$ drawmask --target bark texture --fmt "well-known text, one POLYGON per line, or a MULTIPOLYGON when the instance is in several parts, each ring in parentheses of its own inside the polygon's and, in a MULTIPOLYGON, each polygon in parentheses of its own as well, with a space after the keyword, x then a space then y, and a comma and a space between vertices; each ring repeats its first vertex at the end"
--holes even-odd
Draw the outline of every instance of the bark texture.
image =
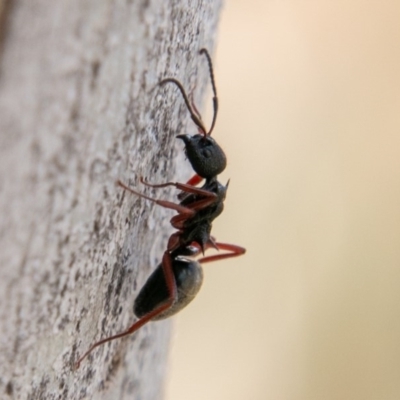
POLYGON ((191 173, 180 146, 174 138, 177 133, 195 132, 178 91, 171 85, 157 88, 157 82, 167 76, 177 77, 190 91, 196 87, 195 98, 198 105, 208 81, 206 61, 197 54, 200 47, 207 47, 211 52, 220 8, 220 1, 150 0, 13 0, 8 7, 6 32, 2 31, 0 90, 0 398, 31 399, 161 399, 165 374, 169 335, 169 322, 150 323, 132 336, 100 347, 74 372, 72 365, 93 341, 122 331, 134 321, 132 306, 138 290, 159 262, 170 231, 168 220, 172 213, 126 193, 114 185, 120 179, 150 195, 172 199, 173 191, 150 190, 140 185, 138 179, 141 175, 154 182, 187 178, 191 173))

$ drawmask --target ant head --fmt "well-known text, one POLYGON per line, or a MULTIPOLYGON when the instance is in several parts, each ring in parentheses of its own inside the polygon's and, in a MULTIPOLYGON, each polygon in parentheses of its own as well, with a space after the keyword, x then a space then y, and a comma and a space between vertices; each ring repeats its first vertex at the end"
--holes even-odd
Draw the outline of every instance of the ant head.
POLYGON ((211 81, 213 93, 213 117, 210 129, 207 130, 196 107, 189 99, 181 83, 174 78, 166 78, 159 82, 159 86, 168 83, 172 83, 177 86, 181 93, 192 120, 197 127, 200 133, 194 136, 186 135, 176 136, 184 141, 186 148, 186 153, 190 163, 197 174, 202 178, 207 179, 215 177, 225 169, 226 165, 226 156, 221 148, 210 136, 215 126, 218 110, 218 100, 211 58, 206 49, 201 49, 199 54, 204 54, 207 60, 211 81))
POLYGON ((224 152, 214 139, 208 135, 198 134, 194 136, 186 135, 179 135, 176 137, 183 140, 185 144, 187 157, 195 172, 200 176, 205 179, 214 177, 219 174, 225 169, 227 161, 224 152))

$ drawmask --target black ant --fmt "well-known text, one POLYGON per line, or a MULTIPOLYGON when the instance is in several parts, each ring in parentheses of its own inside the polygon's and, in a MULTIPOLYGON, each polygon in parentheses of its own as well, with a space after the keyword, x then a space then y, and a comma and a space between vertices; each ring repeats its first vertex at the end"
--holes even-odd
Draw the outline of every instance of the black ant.
POLYGON ((170 182, 155 185, 147 183, 141 178, 141 183, 154 188, 163 188, 169 186, 173 186, 182 192, 177 196, 181 200, 179 204, 163 200, 158 200, 137 192, 120 181, 116 183, 126 190, 138 196, 152 201, 161 206, 179 212, 171 220, 171 225, 178 230, 170 236, 166 250, 163 255, 161 263, 150 276, 139 293, 134 304, 134 313, 140 319, 125 331, 99 341, 92 345, 79 359, 76 364, 77 369, 82 361, 95 348, 105 343, 131 334, 151 320, 158 320, 174 315, 187 305, 195 296, 201 287, 203 276, 201 264, 209 262, 237 256, 245 253, 245 249, 235 245, 216 242, 211 233, 212 222, 223 210, 223 202, 225 198, 228 185, 224 186, 218 182, 217 175, 226 168, 226 157, 222 149, 210 136, 215 124, 218 108, 218 102, 211 59, 206 49, 202 49, 199 54, 205 54, 208 62, 213 91, 213 104, 214 112, 211 128, 207 131, 195 106, 189 99, 181 83, 173 78, 168 78, 161 81, 160 85, 170 82, 175 84, 179 88, 192 119, 197 126, 200 133, 194 136, 182 135, 176 136, 184 141, 187 157, 196 173, 187 183, 178 183, 170 182), (226 253, 203 257, 198 260, 189 257, 196 257, 210 248, 227 251, 226 253), (195 186, 205 178, 205 184, 200 188, 195 186))

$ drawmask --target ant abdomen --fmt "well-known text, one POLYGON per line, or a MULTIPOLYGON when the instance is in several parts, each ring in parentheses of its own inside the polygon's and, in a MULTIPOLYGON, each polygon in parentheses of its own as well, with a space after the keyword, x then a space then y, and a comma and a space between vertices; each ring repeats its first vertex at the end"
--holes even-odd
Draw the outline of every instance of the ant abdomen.
MULTIPOLYGON (((172 267, 175 279, 177 290, 177 296, 170 308, 153 318, 153 320, 160 320, 171 316, 177 313, 191 302, 199 291, 203 281, 203 271, 201 265, 197 261, 179 256, 172 261, 172 267)), ((150 276, 140 291, 134 303, 134 313, 139 318, 143 317, 170 299, 164 272, 161 263, 150 276)))

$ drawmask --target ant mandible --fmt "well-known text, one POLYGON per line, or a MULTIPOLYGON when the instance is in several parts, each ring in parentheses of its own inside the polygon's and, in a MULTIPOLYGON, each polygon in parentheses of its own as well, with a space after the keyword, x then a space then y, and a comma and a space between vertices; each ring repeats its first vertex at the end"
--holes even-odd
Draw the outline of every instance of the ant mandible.
POLYGON ((161 206, 179 212, 171 220, 171 225, 178 230, 170 236, 166 250, 163 255, 161 263, 150 276, 140 291, 134 303, 134 313, 140 319, 125 331, 101 340, 92 345, 79 359, 75 365, 77 369, 81 362, 85 358, 97 347, 108 342, 131 334, 151 320, 158 320, 166 318, 175 314, 187 305, 193 299, 200 289, 203 279, 202 264, 209 262, 237 256, 245 253, 245 248, 236 245, 217 242, 211 235, 212 222, 223 210, 223 202, 225 198, 228 185, 224 186, 217 181, 217 175, 226 168, 226 157, 220 146, 210 136, 215 125, 218 108, 218 101, 211 58, 205 48, 199 51, 207 57, 213 92, 213 106, 214 112, 210 131, 207 130, 196 107, 189 99, 181 83, 173 78, 166 78, 158 84, 163 85, 168 82, 173 83, 179 88, 191 117, 201 133, 193 136, 185 135, 176 136, 183 140, 187 157, 196 174, 186 183, 170 182, 162 184, 150 184, 140 179, 143 184, 155 188, 163 188, 169 186, 173 186, 182 192, 177 196, 181 200, 179 204, 163 200, 158 200, 137 192, 120 181, 116 183, 126 190, 138 196, 156 203, 161 206), (210 248, 227 251, 225 253, 204 257, 197 260, 188 257, 196 257, 210 248), (206 183, 200 188, 196 186, 204 179, 206 183))

